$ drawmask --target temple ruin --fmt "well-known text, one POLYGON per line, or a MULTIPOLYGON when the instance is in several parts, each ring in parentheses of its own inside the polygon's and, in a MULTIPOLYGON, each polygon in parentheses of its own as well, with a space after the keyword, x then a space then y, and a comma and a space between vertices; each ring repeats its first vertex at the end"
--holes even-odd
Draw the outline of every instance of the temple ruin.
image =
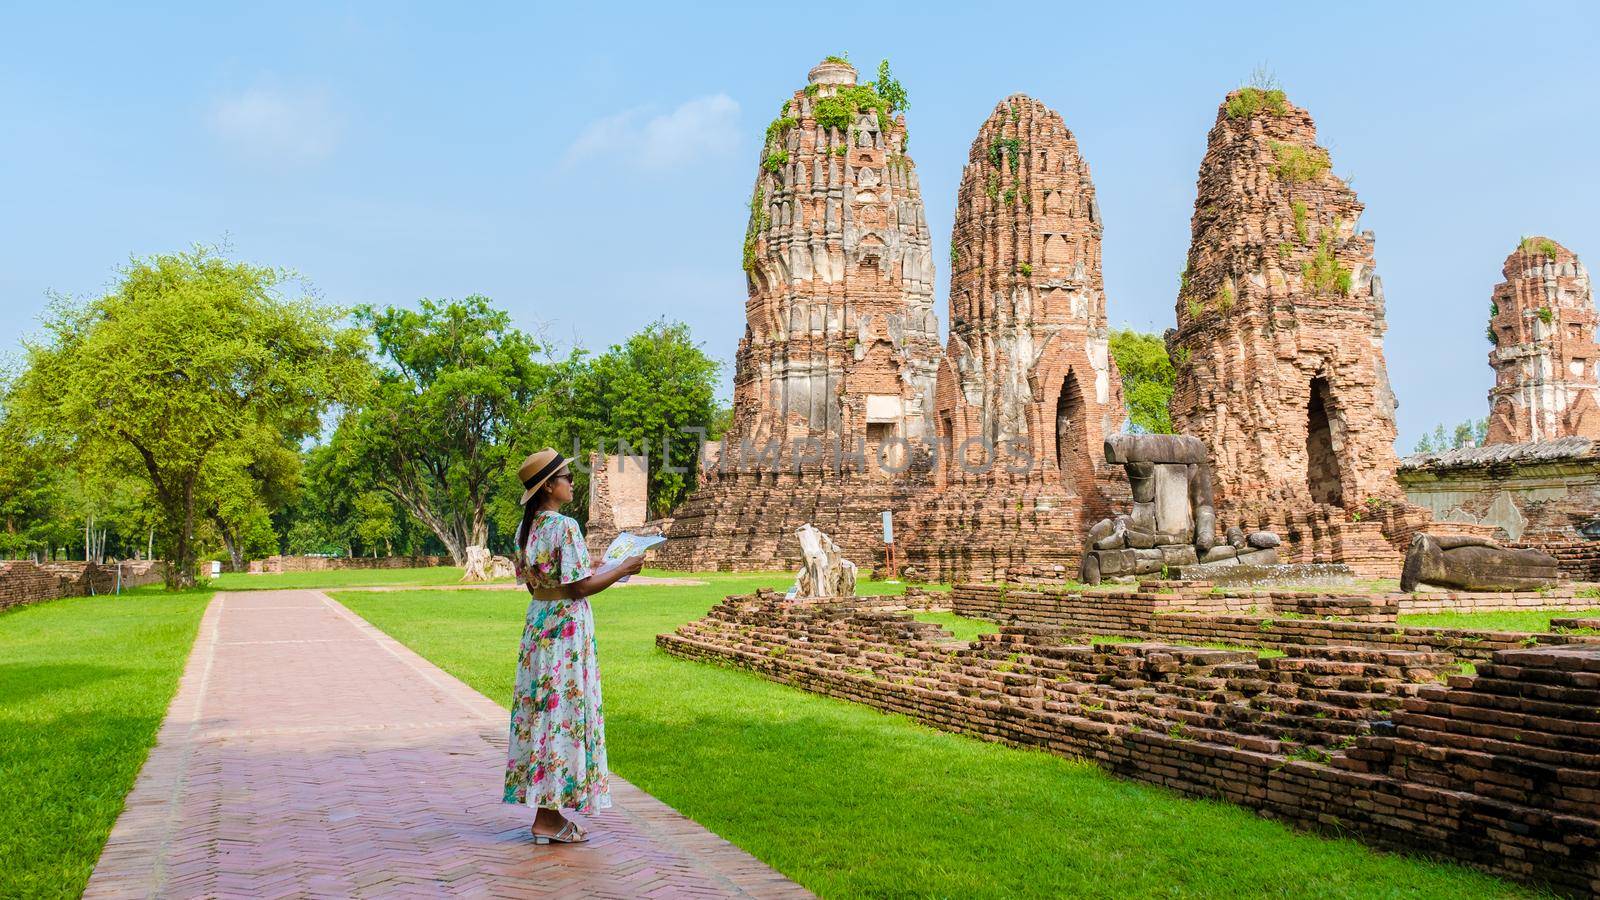
POLYGON ((1328 152, 1317 144, 1314 121, 1277 91, 1246 88, 1230 93, 1219 108, 1199 175, 1190 249, 1176 304, 1178 325, 1167 341, 1178 372, 1171 407, 1174 430, 1201 438, 1209 446, 1218 497, 1219 523, 1273 529, 1286 539, 1285 557, 1294 562, 1344 562, 1362 574, 1395 577, 1411 534, 1430 520, 1424 511, 1406 504, 1395 478, 1395 401, 1381 350, 1385 324, 1382 285, 1374 270, 1373 233, 1357 229, 1363 206, 1346 183, 1331 172, 1328 152))
POLYGON ((673 567, 755 569, 792 567, 801 560, 795 530, 808 522, 837 537, 847 556, 871 560, 882 553, 874 541, 880 510, 904 508, 907 485, 928 469, 926 448, 932 445, 931 406, 940 350, 933 301, 935 266, 915 165, 906 153, 906 125, 848 63, 829 59, 810 69, 808 85, 788 99, 768 129, 750 205, 743 260, 747 278, 746 329, 738 347, 734 380, 734 418, 717 458, 702 474, 701 487, 678 509, 659 561, 673 567))
POLYGON ((1596 342, 1597 317, 1587 271, 1573 252, 1547 237, 1526 237, 1507 258, 1502 269, 1505 280, 1493 289, 1487 334, 1492 345, 1488 358, 1495 372, 1495 383, 1489 394, 1488 444, 1552 440, 1572 436, 1600 439, 1600 348, 1596 342))
POLYGON ((936 469, 934 489, 918 507, 909 557, 922 577, 1069 577, 1075 569, 1085 521, 1110 513, 1108 494, 1127 495, 1126 485, 1104 465, 1103 437, 1119 430, 1124 417, 1120 379, 1109 353, 1105 294, 1101 269, 1102 224, 1088 166, 1059 113, 1020 93, 999 102, 972 142, 960 186, 951 246, 950 337, 939 371, 935 406, 942 453, 936 469))

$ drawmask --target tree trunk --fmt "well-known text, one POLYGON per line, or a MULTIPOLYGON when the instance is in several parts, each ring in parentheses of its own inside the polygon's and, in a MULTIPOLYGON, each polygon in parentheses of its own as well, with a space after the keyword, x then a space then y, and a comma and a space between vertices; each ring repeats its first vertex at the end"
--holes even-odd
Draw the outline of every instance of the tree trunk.
POLYGON ((196 586, 196 561, 193 543, 195 503, 194 491, 196 478, 192 476, 184 482, 181 495, 166 505, 167 525, 171 533, 169 555, 165 571, 165 583, 169 590, 185 589, 196 586))
POLYGON ((245 571, 242 543, 221 517, 220 515, 213 514, 212 518, 230 556, 231 571, 240 572, 245 571))

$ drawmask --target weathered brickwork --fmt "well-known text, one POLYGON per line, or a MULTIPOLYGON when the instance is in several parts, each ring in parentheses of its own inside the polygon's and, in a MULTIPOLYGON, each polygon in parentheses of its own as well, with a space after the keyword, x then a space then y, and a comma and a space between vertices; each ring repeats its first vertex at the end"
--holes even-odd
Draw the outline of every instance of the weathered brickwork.
POLYGON ((1488 330, 1492 346, 1488 356, 1496 377, 1489 393, 1488 444, 1554 440, 1569 436, 1600 438, 1600 347, 1596 342, 1597 317, 1588 272, 1576 255, 1560 244, 1543 236, 1525 238, 1506 260, 1503 269, 1504 280, 1493 289, 1488 330))
MULTIPOLYGON (((68 597, 113 593, 118 588, 119 576, 117 564, 102 565, 82 562, 54 562, 35 564, 29 561, 0 561, 0 610, 23 605, 68 597)), ((120 583, 123 589, 162 582, 161 565, 147 560, 121 563, 120 583)))
POLYGON ((1283 658, 1259 658, 1255 652, 1161 644, 1079 644, 1063 628, 1014 624, 968 645, 903 613, 820 600, 785 603, 766 593, 728 599, 700 620, 658 637, 658 645, 677 656, 735 664, 782 683, 911 716, 934 727, 1092 760, 1112 773, 1198 796, 1224 799, 1300 826, 1352 833, 1372 842, 1451 857, 1500 874, 1546 883, 1564 893, 1591 894, 1600 889, 1600 813, 1594 797, 1600 771, 1600 644, 1501 650, 1473 676, 1456 675, 1453 655, 1436 651, 1323 646, 1290 648, 1283 658))
POLYGON ((591 452, 589 459, 589 481, 588 516, 583 531, 591 556, 597 558, 621 531, 638 531, 646 525, 648 513, 648 458, 643 456, 611 454, 607 455, 591 452))
POLYGON ((1518 547, 1538 549, 1555 556, 1564 574, 1577 580, 1600 581, 1600 441, 1585 437, 1572 436, 1546 441, 1489 445, 1407 457, 1402 461, 1397 476, 1412 503, 1428 508, 1436 518, 1454 528, 1464 523, 1488 529, 1489 535, 1518 547))
POLYGON ((1108 351, 1106 303, 1101 264, 1102 225, 1089 168, 1059 113, 1020 93, 999 102, 971 144, 958 195, 951 250, 950 337, 939 371, 935 403, 937 432, 947 451, 935 471, 935 492, 923 499, 912 519, 908 557, 921 577, 1065 577, 1076 568, 1084 521, 1110 514, 1109 495, 1126 494, 1126 484, 1103 464, 1102 438, 1118 430, 1124 417, 1119 375, 1108 351))
POLYGON ((1199 643, 1222 643, 1279 650, 1334 645, 1447 653, 1464 662, 1485 661, 1498 651, 1534 644, 1561 645, 1596 641, 1582 636, 1396 626, 1396 615, 1410 613, 1536 609, 1581 610, 1600 607, 1600 600, 1573 597, 1571 590, 1536 593, 1484 594, 1431 593, 1414 595, 1309 594, 1284 591, 1201 593, 1138 591, 1075 592, 1049 588, 1022 590, 1003 585, 957 585, 951 593, 951 607, 957 614, 1003 623, 1038 624, 1065 629, 1066 633, 1199 643))
MULTIPOLYGON (((1291 545, 1284 555, 1292 561, 1343 562, 1347 553, 1370 574, 1396 574, 1406 541, 1383 533, 1384 522, 1354 513, 1369 505, 1405 506, 1394 476, 1395 402, 1383 360, 1384 296, 1374 265, 1374 235, 1357 229, 1363 206, 1345 182, 1334 175, 1309 114, 1284 99, 1246 106, 1237 90, 1220 106, 1200 169, 1190 249, 1176 307, 1178 327, 1167 338, 1178 371, 1171 406, 1175 430, 1202 438, 1210 448, 1222 526, 1239 520, 1279 532, 1291 545), (1310 553, 1295 546, 1312 540, 1310 553)), ((1411 532, 1428 521, 1422 510, 1404 510, 1389 519, 1411 532)))
POLYGON ((672 568, 766 569, 796 565, 801 557, 793 532, 808 521, 838 539, 848 557, 867 567, 883 557, 874 524, 882 510, 906 511, 909 489, 899 482, 927 470, 927 460, 909 452, 904 443, 932 446, 931 405, 940 350, 933 301, 935 267, 916 168, 907 152, 904 116, 884 116, 880 107, 855 105, 857 72, 846 63, 824 62, 810 70, 810 84, 787 101, 767 137, 753 193, 746 248, 747 326, 736 355, 733 421, 714 462, 702 469, 699 488, 675 512, 670 538, 656 562, 672 568), (879 472, 879 460, 905 473, 879 472))

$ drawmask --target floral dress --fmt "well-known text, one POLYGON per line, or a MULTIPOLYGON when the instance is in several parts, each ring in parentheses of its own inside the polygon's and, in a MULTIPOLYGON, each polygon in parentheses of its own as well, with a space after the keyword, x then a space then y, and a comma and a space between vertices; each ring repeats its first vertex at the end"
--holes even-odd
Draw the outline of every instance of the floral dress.
MULTIPOLYGON (((530 602, 520 648, 510 725, 509 746, 503 801, 547 808, 571 808, 587 814, 611 806, 599 673, 592 612, 586 599, 534 600, 530 602)), ((555 588, 581 580, 591 574, 589 551, 575 519, 546 510, 535 516, 515 561, 518 581, 532 588, 555 588)))

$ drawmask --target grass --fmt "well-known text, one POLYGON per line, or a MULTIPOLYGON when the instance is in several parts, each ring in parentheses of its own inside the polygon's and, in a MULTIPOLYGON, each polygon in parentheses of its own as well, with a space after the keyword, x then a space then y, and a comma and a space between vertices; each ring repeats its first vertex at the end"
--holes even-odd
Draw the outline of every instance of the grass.
POLYGON ((1551 618, 1589 618, 1600 616, 1600 607, 1580 611, 1564 610, 1529 610, 1478 612, 1449 612, 1399 615, 1397 623, 1403 626, 1412 626, 1490 631, 1549 632, 1551 618))
MULTIPOLYGON (((1370 850, 1352 840, 1330 840, 1298 833, 1227 804, 1184 799, 1156 787, 1112 779, 1090 763, 1010 748, 921 726, 908 719, 766 681, 742 670, 679 660, 655 649, 654 636, 700 615, 726 594, 788 584, 786 575, 705 575, 707 586, 630 586, 595 598, 611 763, 616 772, 823 896, 1256 896, 1277 895, 1446 897, 1525 894, 1520 888, 1464 868, 1370 850)), ((527 602, 513 592, 341 592, 339 601, 499 703, 509 702, 515 651, 527 602)))
POLYGON ((987 620, 962 616, 946 611, 924 611, 913 614, 917 620, 941 625, 959 639, 965 641, 973 641, 985 634, 997 634, 1001 626, 987 620))
POLYGON ((77 896, 82 892, 104 843, 154 739, 181 674, 210 593, 209 589, 169 594, 155 587, 135 589, 123 595, 66 599, 18 608, 0 615, 0 786, 0 896, 77 896))
MULTIPOLYGON (((358 570, 335 570, 315 572, 296 572, 269 574, 225 573, 211 581, 211 587, 220 590, 252 590, 386 586, 440 586, 460 584, 463 572, 462 567, 450 566, 418 568, 358 570)), ((502 579, 500 583, 509 583, 511 579, 502 579)))

